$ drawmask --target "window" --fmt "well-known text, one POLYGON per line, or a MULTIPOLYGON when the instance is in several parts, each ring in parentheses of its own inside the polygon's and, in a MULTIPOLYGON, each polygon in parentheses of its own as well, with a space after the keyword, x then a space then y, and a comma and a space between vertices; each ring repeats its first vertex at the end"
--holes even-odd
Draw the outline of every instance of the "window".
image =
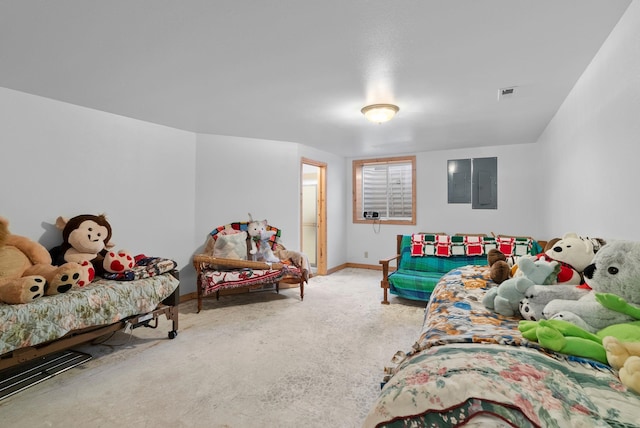
POLYGON ((415 156, 405 157, 361 160, 353 160, 353 223, 370 222, 372 219, 364 219, 363 211, 374 211, 379 213, 379 221, 390 224, 416 224, 415 217, 416 192, 415 177, 415 156))

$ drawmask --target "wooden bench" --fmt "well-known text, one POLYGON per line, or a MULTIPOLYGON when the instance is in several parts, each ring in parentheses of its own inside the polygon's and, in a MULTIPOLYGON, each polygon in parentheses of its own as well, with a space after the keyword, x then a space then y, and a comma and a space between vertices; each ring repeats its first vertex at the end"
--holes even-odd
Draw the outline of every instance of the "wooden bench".
POLYGON ((270 284, 275 284, 275 290, 279 293, 280 283, 297 284, 300 289, 300 300, 304 299, 304 285, 308 280, 310 274, 306 260, 306 256, 298 252, 287 250, 279 243, 274 244, 274 255, 281 258, 281 262, 271 263, 251 260, 252 256, 249 252, 251 245, 251 238, 247 237, 246 242, 247 252, 246 259, 216 257, 212 255, 215 242, 214 237, 210 234, 204 254, 198 254, 193 257, 193 265, 196 271, 198 312, 202 309, 202 299, 214 296, 218 299, 221 291, 237 288, 253 289, 270 284))

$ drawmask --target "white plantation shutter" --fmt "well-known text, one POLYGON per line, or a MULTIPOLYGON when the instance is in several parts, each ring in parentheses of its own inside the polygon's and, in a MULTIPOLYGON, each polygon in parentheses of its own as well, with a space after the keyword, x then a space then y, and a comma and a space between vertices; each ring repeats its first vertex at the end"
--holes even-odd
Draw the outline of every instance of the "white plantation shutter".
POLYGON ((413 203, 412 196, 412 162, 400 163, 362 165, 362 199, 363 211, 379 211, 381 218, 403 220, 411 220, 413 203))

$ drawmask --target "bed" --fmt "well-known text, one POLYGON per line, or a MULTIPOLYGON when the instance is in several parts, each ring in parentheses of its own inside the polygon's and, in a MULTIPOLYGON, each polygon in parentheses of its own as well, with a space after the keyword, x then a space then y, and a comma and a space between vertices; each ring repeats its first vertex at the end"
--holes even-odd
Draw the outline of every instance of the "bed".
POLYGON ((365 427, 443 426, 529 427, 640 427, 640 396, 627 389, 609 366, 590 360, 553 353, 523 338, 517 328, 518 319, 501 316, 486 309, 482 303, 483 295, 492 284, 487 266, 465 266, 451 271, 443 276, 435 288, 426 308, 424 322, 418 339, 408 351, 399 351, 392 359, 392 366, 385 369, 382 389, 365 421, 365 427))
POLYGON ((165 259, 140 267, 124 276, 113 279, 99 279, 81 288, 75 288, 63 294, 42 297, 26 304, 12 305, 0 304, 0 370, 16 366, 25 362, 87 342, 104 335, 124 328, 157 327, 158 319, 164 316, 173 323, 168 335, 172 339, 177 336, 178 325, 179 281, 175 263, 165 259))

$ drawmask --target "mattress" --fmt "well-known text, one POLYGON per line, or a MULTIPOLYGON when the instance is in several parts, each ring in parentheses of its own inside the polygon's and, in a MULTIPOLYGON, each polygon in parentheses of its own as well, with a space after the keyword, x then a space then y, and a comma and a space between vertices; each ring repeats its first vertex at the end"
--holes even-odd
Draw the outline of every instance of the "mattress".
POLYGON ((179 280, 169 273, 130 281, 121 281, 100 279, 82 288, 75 288, 63 294, 42 297, 26 304, 12 305, 0 304, 0 355, 20 348, 42 344, 59 338, 74 330, 111 324, 128 317, 153 311, 159 303, 171 295, 179 284, 179 280))

